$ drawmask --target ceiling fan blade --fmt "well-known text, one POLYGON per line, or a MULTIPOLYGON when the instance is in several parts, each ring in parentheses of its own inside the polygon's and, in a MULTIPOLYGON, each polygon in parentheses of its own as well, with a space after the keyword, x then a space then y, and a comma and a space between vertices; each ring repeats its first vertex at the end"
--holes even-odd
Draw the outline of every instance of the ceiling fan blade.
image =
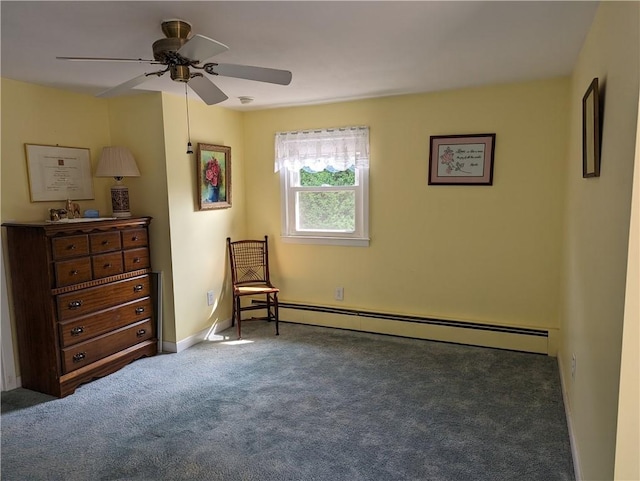
POLYGON ((213 63, 205 65, 205 70, 209 73, 224 76, 251 80, 271 83, 283 85, 289 85, 292 79, 292 74, 290 71, 267 68, 233 64, 220 64, 213 63))
POLYGON ((90 57, 56 57, 56 59, 71 61, 78 61, 101 62, 127 62, 144 63, 161 64, 155 60, 143 59, 108 58, 90 57))
POLYGON ((229 97, 207 78, 203 76, 198 76, 190 78, 188 84, 207 105, 217 104, 227 99, 229 97))
POLYGON ((228 46, 202 35, 196 34, 183 45, 177 52, 181 56, 191 60, 200 62, 224 52, 228 50, 228 46))
POLYGON ((96 97, 101 97, 106 98, 113 97, 125 93, 130 90, 134 87, 146 81, 148 78, 147 74, 142 74, 123 83, 99 93, 96 97))

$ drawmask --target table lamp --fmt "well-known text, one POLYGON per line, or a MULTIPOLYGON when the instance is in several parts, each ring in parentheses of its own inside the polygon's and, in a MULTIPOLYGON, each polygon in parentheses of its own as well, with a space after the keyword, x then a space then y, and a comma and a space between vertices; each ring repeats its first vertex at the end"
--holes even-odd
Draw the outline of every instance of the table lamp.
POLYGON ((111 188, 111 194, 113 217, 120 218, 131 217, 128 188, 122 182, 123 177, 139 177, 140 173, 132 153, 125 147, 119 147, 104 147, 98 165, 95 175, 98 177, 113 177, 117 181, 111 188))

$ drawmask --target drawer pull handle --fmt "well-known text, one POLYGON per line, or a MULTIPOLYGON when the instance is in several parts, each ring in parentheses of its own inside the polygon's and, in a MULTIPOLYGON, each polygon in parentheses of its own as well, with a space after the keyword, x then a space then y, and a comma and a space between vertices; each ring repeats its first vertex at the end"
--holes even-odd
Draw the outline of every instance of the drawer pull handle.
POLYGON ((86 358, 86 354, 85 352, 81 352, 76 354, 73 356, 73 362, 80 362, 86 358))
POLYGON ((135 257, 133 260, 134 263, 139 263, 141 262, 141 258, 139 257, 135 257))
POLYGON ((69 250, 74 250, 76 249, 76 245, 75 244, 71 244, 66 248, 69 250))
POLYGON ((109 245, 109 241, 107 240, 103 240, 102 243, 103 246, 105 246, 109 245))
POLYGON ((75 300, 77 301, 72 301, 68 303, 68 308, 71 309, 77 309, 81 307, 83 302, 81 301, 83 300, 75 300))
POLYGON ((80 272, 79 271, 75 269, 71 271, 70 274, 71 275, 76 275, 80 272))
POLYGON ((139 285, 135 285, 133 289, 134 292, 141 292, 143 289, 143 285, 141 284, 137 284, 139 285))
POLYGON ((146 334, 146 330, 144 329, 139 329, 136 333, 137 337, 141 337, 145 335, 146 334))
POLYGON ((107 263, 105 264, 104 264, 103 268, 107 269, 112 267, 112 264, 111 263, 107 263))
POLYGON ((135 242, 136 241, 139 239, 138 236, 134 236, 130 239, 135 242))
POLYGON ((74 328, 70 330, 72 336, 78 336, 84 332, 84 328, 83 326, 79 326, 74 328))
POLYGON ((144 313, 145 309, 144 307, 139 307, 135 309, 135 313, 137 314, 141 314, 144 313))

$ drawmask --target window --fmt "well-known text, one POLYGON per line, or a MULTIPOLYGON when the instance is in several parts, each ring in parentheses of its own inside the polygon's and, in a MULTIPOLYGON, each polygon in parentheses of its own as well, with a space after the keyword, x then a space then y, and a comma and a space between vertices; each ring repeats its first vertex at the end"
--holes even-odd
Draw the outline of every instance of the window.
POLYGON ((282 237, 289 242, 368 246, 368 186, 369 152, 368 127, 349 127, 314 131, 284 132, 276 133, 276 170, 281 173, 282 237))
POLYGON ((280 132, 276 134, 276 171, 280 171, 282 208, 282 235, 285 241, 301 243, 369 246, 368 204, 369 190, 369 127, 347 127, 341 128, 303 132, 280 132))

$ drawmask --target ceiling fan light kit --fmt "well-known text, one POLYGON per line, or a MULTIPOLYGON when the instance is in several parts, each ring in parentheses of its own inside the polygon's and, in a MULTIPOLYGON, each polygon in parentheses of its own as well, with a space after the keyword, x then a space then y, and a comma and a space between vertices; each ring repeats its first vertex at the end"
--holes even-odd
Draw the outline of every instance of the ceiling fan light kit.
MULTIPOLYGON (((145 81, 151 76, 162 76, 168 71, 172 80, 188 84, 208 106, 219 103, 229 98, 203 73, 214 76, 223 76, 283 85, 289 85, 293 76, 290 71, 245 65, 209 63, 202 62, 228 50, 227 46, 217 41, 199 34, 191 36, 192 24, 178 18, 162 21, 161 28, 166 37, 155 41, 152 46, 154 60, 117 58, 75 57, 57 57, 58 59, 74 61, 135 62, 164 66, 162 70, 145 73, 98 94, 99 97, 110 97, 123 94, 145 81), (192 72, 191 69, 200 70, 204 72, 192 72)), ((241 103, 246 104, 254 100, 250 97, 240 97, 241 103), (243 101, 242 98, 251 100, 243 101)))

